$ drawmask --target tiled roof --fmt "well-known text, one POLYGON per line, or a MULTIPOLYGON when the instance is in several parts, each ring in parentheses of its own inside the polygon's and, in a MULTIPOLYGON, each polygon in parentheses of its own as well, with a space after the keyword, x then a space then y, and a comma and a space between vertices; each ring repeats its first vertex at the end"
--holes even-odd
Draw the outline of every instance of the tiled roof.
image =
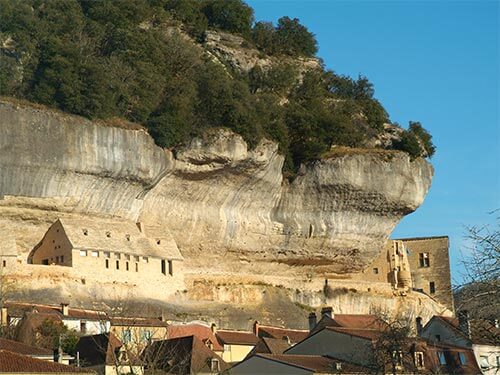
POLYGON ((135 326, 140 327, 167 327, 168 323, 161 320, 157 318, 153 318, 131 317, 114 317, 110 319, 111 326, 120 326, 131 327, 135 326))
POLYGON ((215 333, 217 337, 222 344, 229 344, 252 345, 256 345, 258 341, 258 337, 251 332, 243 331, 223 330, 219 330, 215 333))
POLYGON ((312 371, 316 373, 332 373, 336 372, 336 367, 337 363, 341 363, 340 373, 345 373, 346 371, 350 373, 368 373, 368 369, 359 366, 341 361, 333 358, 314 355, 288 355, 256 354, 260 357, 298 367, 312 371))
POLYGON ((8 315, 20 317, 26 312, 30 312, 55 315, 60 317, 77 319, 98 320, 103 320, 107 318, 107 314, 102 311, 76 308, 70 307, 68 310, 68 315, 63 317, 60 305, 47 305, 30 303, 20 302, 9 302, 4 305, 8 308, 8 315))
POLYGON ((0 349, 7 350, 19 354, 33 356, 53 356, 53 351, 48 349, 35 347, 16 341, 3 338, 0 338, 0 349))
POLYGON ((117 365, 117 353, 122 344, 122 342, 112 333, 101 334, 86 336, 82 336, 77 343, 76 349, 79 353, 80 359, 84 366, 107 365, 117 365))
POLYGON ((332 320, 341 327, 361 329, 379 329, 384 330, 388 325, 375 315, 361 314, 335 314, 332 320))
POLYGON ((204 342, 208 339, 212 342, 213 346, 213 350, 218 351, 222 351, 223 349, 217 338, 212 331, 210 327, 201 324, 195 323, 188 324, 173 324, 168 326, 167 332, 167 336, 169 339, 174 338, 184 337, 193 335, 204 342))
POLYGON ((145 353, 146 363, 154 363, 156 368, 160 368, 166 371, 173 369, 171 373, 180 374, 186 374, 204 372, 210 372, 210 361, 213 359, 219 361, 220 371, 228 369, 228 364, 219 356, 210 349, 200 340, 194 336, 186 336, 167 340, 155 341, 151 344, 145 353))
MULTIPOLYGON (((427 358, 430 358, 434 362, 434 366, 431 369, 433 373, 456 374, 480 374, 481 372, 478 366, 472 351, 468 349, 455 347, 441 343, 438 345, 432 344, 427 346, 427 358), (442 352, 446 359, 446 365, 440 365, 438 359, 437 352, 442 352), (462 365, 458 354, 462 352, 466 359, 466 364, 462 365)), ((429 367, 430 363, 425 362, 426 367, 429 367)))
POLYGON ((31 373, 36 374, 59 373, 79 373, 96 374, 92 371, 80 368, 47 361, 38 359, 4 350, 0 350, 0 373, 31 373))
POLYGON ((285 337, 289 338, 291 343, 296 343, 302 340, 309 335, 309 330, 300 330, 290 329, 279 327, 268 326, 262 325, 258 325, 258 337, 267 337, 281 340, 285 337))
POLYGON ((350 335, 362 338, 371 340, 376 339, 381 335, 381 331, 378 330, 366 329, 347 328, 341 327, 326 327, 327 330, 333 331, 350 335))

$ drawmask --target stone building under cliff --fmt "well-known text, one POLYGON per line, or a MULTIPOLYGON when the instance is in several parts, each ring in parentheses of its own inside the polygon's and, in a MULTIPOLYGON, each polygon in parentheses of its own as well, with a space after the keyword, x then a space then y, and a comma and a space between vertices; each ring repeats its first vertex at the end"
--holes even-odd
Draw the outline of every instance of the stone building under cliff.
POLYGON ((153 280, 160 281, 166 281, 182 278, 181 263, 183 259, 174 241, 166 235, 148 237, 143 224, 124 222, 117 223, 107 222, 103 223, 90 220, 84 220, 65 218, 60 218, 51 225, 40 242, 31 252, 28 257, 28 263, 37 265, 71 267, 77 269, 83 274, 89 275, 101 280, 111 281, 124 279, 143 283, 147 283, 153 280))
POLYGON ((451 281, 449 255, 449 239, 446 235, 436 237, 424 237, 389 240, 378 258, 364 272, 363 277, 371 281, 391 283, 395 289, 410 290, 423 293, 445 306, 453 312, 454 308, 451 281))

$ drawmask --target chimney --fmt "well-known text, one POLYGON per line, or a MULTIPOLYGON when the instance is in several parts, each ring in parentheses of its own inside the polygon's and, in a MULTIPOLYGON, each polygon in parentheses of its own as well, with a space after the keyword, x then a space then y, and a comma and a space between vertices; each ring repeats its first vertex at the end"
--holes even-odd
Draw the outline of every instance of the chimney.
POLYGON ((67 303, 61 303, 61 311, 63 316, 68 316, 69 314, 69 304, 67 303))
POLYGON ((325 316, 332 319, 333 317, 333 311, 332 307, 323 307, 321 310, 321 315, 323 319, 325 316))
POLYGON ((255 336, 259 337, 259 322, 256 320, 253 324, 253 332, 255 336))
POLYGON ((467 310, 463 310, 458 312, 459 329, 469 338, 471 338, 471 331, 470 327, 469 314, 467 310))
POLYGON ((145 226, 143 222, 137 222, 136 224, 140 232, 145 236, 145 226))
POLYGON ((316 325, 317 323, 317 319, 316 314, 315 312, 311 312, 309 315, 308 319, 309 325, 309 331, 312 331, 316 325))
POLYGON ((214 335, 217 331, 217 325, 214 323, 212 323, 211 326, 211 330, 214 335))
POLYGON ((423 328, 422 323, 422 319, 421 317, 417 317, 416 320, 416 325, 417 335, 421 335, 420 334, 423 328))
POLYGON ((8 311, 7 307, 3 306, 1 309, 0 320, 0 326, 4 326, 2 327, 8 326, 9 322, 8 315, 8 311))

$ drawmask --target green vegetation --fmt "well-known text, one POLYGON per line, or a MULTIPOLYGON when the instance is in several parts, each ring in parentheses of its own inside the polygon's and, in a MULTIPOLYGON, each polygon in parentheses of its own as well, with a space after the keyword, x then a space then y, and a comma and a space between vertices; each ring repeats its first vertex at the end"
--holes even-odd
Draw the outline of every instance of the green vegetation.
MULTIPOLYGON (((285 169, 292 172, 304 161, 317 159, 334 145, 363 147, 368 139, 380 133, 389 118, 381 104, 375 99, 373 86, 366 77, 352 78, 336 74, 321 67, 305 69, 298 57, 313 57, 318 49, 315 37, 296 19, 280 18, 276 26, 266 22, 254 23, 253 10, 239 0, 0 0, 0 94, 29 100, 93 119, 119 118, 145 125, 159 146, 174 147, 207 128, 226 127, 242 135, 251 147, 264 137, 277 141, 286 160, 285 169), (244 38, 246 45, 259 49, 263 55, 273 55, 273 64, 266 68, 255 67, 247 74, 214 61, 181 32, 186 32, 197 41, 202 41, 206 29, 215 29, 238 34, 244 38)), ((431 137, 419 123, 412 123, 396 147, 409 153, 412 157, 431 156, 434 152, 431 137)))

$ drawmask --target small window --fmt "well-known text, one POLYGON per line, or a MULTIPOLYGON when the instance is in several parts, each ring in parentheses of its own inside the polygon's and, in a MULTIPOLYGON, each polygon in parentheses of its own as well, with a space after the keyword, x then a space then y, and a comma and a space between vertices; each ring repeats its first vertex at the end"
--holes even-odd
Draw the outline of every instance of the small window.
POLYGON ((480 356, 479 360, 479 364, 481 368, 482 369, 486 369, 490 367, 489 361, 488 360, 488 356, 480 356))
POLYGON ((337 371, 343 370, 342 369, 342 364, 340 362, 336 362, 335 367, 337 371))
POLYGON ((64 263, 64 256, 62 255, 61 254, 60 259, 61 263, 64 263))
POLYGON ((392 355, 395 362, 396 366, 401 367, 403 364, 403 353, 400 351, 393 351, 392 355))
POLYGON ((166 275, 166 264, 165 260, 162 259, 161 262, 161 273, 165 275, 166 275))
POLYGON ((135 266, 135 272, 138 272, 138 263, 136 263, 135 266))
POLYGON ((424 356, 423 352, 415 352, 415 366, 418 368, 423 368, 424 366, 424 356))
POLYGON ((104 257, 106 258, 110 258, 110 252, 104 251, 106 252, 103 252, 104 257))
POLYGON ((152 336, 152 332, 149 330, 146 330, 142 331, 142 340, 147 341, 151 340, 152 336))
POLYGON ((143 257, 143 261, 144 263, 148 263, 149 261, 148 257, 143 257))
POLYGON ((85 333, 86 333, 87 329, 86 321, 81 321, 80 324, 80 332, 85 333))
POLYGON ((122 332, 122 342, 125 343, 130 343, 132 338, 131 331, 132 330, 127 329, 122 332))
POLYGON ((130 242, 130 236, 131 235, 127 234, 125 236, 128 242, 129 240, 130 242))
POLYGON ((441 336, 438 334, 436 334, 435 337, 436 341, 440 342, 441 340, 441 336))
POLYGON ((444 352, 438 351, 437 354, 440 365, 445 365, 447 364, 444 352))
POLYGON ((83 229, 83 233, 86 237, 88 234, 88 230, 87 229, 83 229))
POLYGON ((2 266, 5 267, 6 267, 6 260, 3 260, 2 262, 2 266))
POLYGON ((119 253, 115 253, 115 258, 117 259, 121 259, 121 254, 119 253))
POLYGON ((157 245, 160 245, 161 243, 161 239, 157 239, 156 241, 157 245))
POLYGON ((120 268, 120 261, 118 260, 116 260, 116 269, 119 270, 120 268))
POLYGON ((134 260, 135 262, 139 262, 139 256, 134 256, 134 260))
POLYGON ((129 261, 130 259, 130 255, 129 254, 125 254, 125 260, 129 261))
POLYGON ((129 271, 129 262, 126 262, 126 271, 129 271))
POLYGON ((43 265, 49 265, 49 259, 43 259, 42 262, 43 265))
POLYGON ((467 363, 466 356, 465 358, 465 353, 461 352, 457 353, 459 354, 460 364, 462 365, 466 365, 467 363))
POLYGON ((168 262, 168 271, 170 276, 173 276, 173 262, 174 261, 170 260, 168 262))
POLYGON ((223 349, 224 352, 229 352, 230 350, 230 345, 226 344, 224 344, 223 349))
POLYGON ((210 367, 212 372, 219 372, 220 370, 219 364, 219 360, 217 359, 211 359, 211 362, 210 367))
POLYGON ((373 268, 373 273, 375 274, 379 274, 379 272, 378 268, 373 268))
POLYGON ((429 253, 425 252, 423 253, 419 253, 419 263, 420 267, 430 267, 430 262, 429 253))
POLYGON ((91 254, 92 257, 99 257, 99 252, 97 251, 92 251, 91 254))
POLYGON ((435 292, 435 282, 430 282, 429 285, 430 294, 434 294, 435 292))
POLYGON ((106 237, 111 238, 111 232, 109 231, 106 232, 106 237))
POLYGON ((85 257, 87 256, 87 251, 85 250, 80 250, 80 256, 85 257))
POLYGON ((109 259, 105 259, 105 266, 108 270, 109 268, 109 259))

